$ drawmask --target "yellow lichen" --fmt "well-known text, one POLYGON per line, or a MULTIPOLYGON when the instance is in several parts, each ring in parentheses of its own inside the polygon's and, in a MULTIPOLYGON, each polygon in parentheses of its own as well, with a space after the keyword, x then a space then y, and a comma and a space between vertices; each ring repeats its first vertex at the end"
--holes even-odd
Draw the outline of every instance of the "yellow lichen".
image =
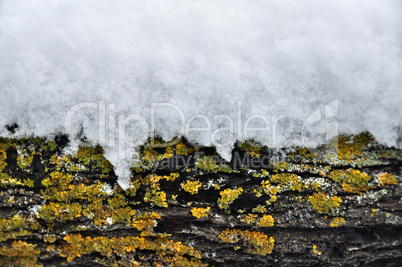
POLYGON ((351 168, 347 170, 335 170, 328 174, 329 178, 336 182, 340 182, 342 183, 342 187, 346 192, 353 193, 357 193, 366 192, 370 189, 373 188, 368 186, 368 182, 370 181, 371 177, 366 173, 351 168))
POLYGON ((208 156, 203 156, 198 160, 197 164, 196 164, 199 169, 207 171, 211 171, 215 173, 222 172, 228 173, 232 173, 233 171, 231 167, 224 164, 217 164, 216 159, 212 157, 208 156))
POLYGON ((320 213, 328 213, 330 209, 331 209, 339 207, 342 202, 341 198, 337 196, 333 196, 329 197, 326 195, 322 193, 316 193, 311 196, 309 196, 309 200, 313 207, 315 209, 320 213))
POLYGON ((364 132, 360 134, 355 136, 340 136, 334 139, 332 143, 332 146, 337 148, 337 154, 340 160, 345 160, 351 162, 363 154, 363 149, 370 143, 374 142, 375 140, 371 134, 367 132, 364 132))
POLYGON ((337 227, 345 223, 345 219, 341 217, 335 217, 330 224, 331 227, 337 227))
POLYGON ((223 241, 222 242, 234 244, 240 242, 238 241, 243 241, 243 244, 246 248, 246 252, 254 254, 258 254, 264 256, 268 254, 271 254, 274 247, 274 243, 275 241, 273 237, 269 237, 265 234, 261 232, 252 232, 247 230, 243 231, 234 229, 232 230, 227 229, 219 234, 219 238, 223 241))
POLYGON ((219 198, 217 202, 220 209, 227 209, 229 205, 230 204, 242 194, 243 190, 240 186, 239 188, 235 189, 231 189, 229 188, 224 190, 220 192, 221 197, 219 198))
POLYGON ((153 212, 149 214, 146 211, 143 215, 139 215, 134 217, 132 222, 132 226, 134 226, 139 231, 146 229, 149 231, 151 231, 151 229, 157 225, 157 221, 156 220, 161 218, 159 214, 154 212, 153 212))
POLYGON ((256 205, 258 206, 254 208, 253 207, 252 212, 262 213, 266 213, 267 211, 266 207, 261 205, 256 205))
POLYGON ((259 219, 258 226, 263 227, 270 227, 274 225, 274 218, 270 215, 264 215, 263 217, 259 219))
POLYGON ((297 175, 293 174, 284 173, 280 173, 280 174, 273 175, 271 179, 271 183, 278 184, 282 187, 291 189, 293 191, 300 191, 305 188, 306 188, 306 185, 301 181, 297 175))
POLYGON ((8 239, 12 239, 23 236, 28 236, 32 234, 29 230, 28 232, 28 227, 31 226, 30 228, 34 229, 38 228, 36 223, 32 220, 35 220, 31 218, 20 217, 17 213, 14 216, 8 219, 0 219, 0 241, 4 241, 8 239))
POLYGON ((256 220, 257 217, 258 219, 258 215, 254 214, 248 214, 244 216, 241 220, 243 223, 250 224, 254 224, 256 220))
POLYGON ((202 185, 202 183, 197 181, 192 181, 188 180, 184 183, 181 183, 181 188, 182 186, 183 190, 191 194, 197 194, 199 189, 202 185))
POLYGON ((27 242, 18 240, 13 242, 11 248, 4 246, 0 249, 0 255, 3 257, 0 257, 0 263, 3 266, 42 266, 37 264, 38 256, 41 250, 35 249, 36 245, 28 243, 27 242))
POLYGON ((321 251, 317 250, 317 246, 315 245, 313 245, 313 252, 318 255, 321 255, 323 253, 321 251))
POLYGON ((45 242, 50 243, 54 243, 57 239, 55 235, 51 234, 46 234, 43 239, 45 242))
POLYGON ((131 236, 115 238, 109 238, 101 236, 95 237, 83 237, 79 234, 69 234, 64 237, 64 240, 68 243, 61 246, 51 248, 51 250, 56 252, 61 256, 67 258, 67 261, 71 261, 82 255, 88 254, 95 252, 110 259, 113 254, 117 254, 121 257, 125 258, 128 253, 138 250, 147 250, 154 251, 156 257, 160 257, 163 264, 177 266, 199 266, 203 265, 199 260, 201 257, 201 253, 190 246, 184 245, 180 242, 175 242, 166 238, 165 236, 156 236, 149 238, 146 236, 131 236))
POLYGON ((187 147, 184 143, 180 142, 180 143, 176 145, 176 152, 178 155, 182 155, 186 156, 194 151, 196 151, 199 149, 195 148, 191 148, 187 147))
POLYGON ((191 209, 191 211, 192 215, 198 219, 202 217, 207 217, 210 212, 211 208, 212 207, 203 208, 199 208, 195 207, 191 209))
POLYGON ((248 140, 240 144, 240 149, 248 153, 253 157, 255 157, 259 158, 261 154, 261 147, 259 144, 252 140, 248 140))
POLYGON ((396 185, 397 183, 396 177, 395 175, 391 175, 387 173, 384 173, 379 176, 379 179, 382 186, 389 185, 396 185))

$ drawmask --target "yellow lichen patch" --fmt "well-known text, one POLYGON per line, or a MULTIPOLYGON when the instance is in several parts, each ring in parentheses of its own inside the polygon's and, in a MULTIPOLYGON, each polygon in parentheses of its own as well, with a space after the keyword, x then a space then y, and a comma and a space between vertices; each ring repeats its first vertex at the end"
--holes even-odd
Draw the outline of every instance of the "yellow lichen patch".
POLYGON ((159 214, 154 212, 153 212, 149 214, 146 211, 143 215, 139 215, 134 217, 132 222, 132 226, 134 226, 139 231, 145 229, 149 231, 152 231, 153 227, 155 227, 157 224, 157 219, 159 219, 161 218, 159 214))
POLYGON ((202 183, 197 181, 192 181, 188 180, 185 183, 181 183, 181 188, 183 188, 183 190, 191 194, 197 194, 199 189, 202 185, 202 183))
POLYGON ((18 154, 17 159, 17 163, 20 169, 21 168, 23 170, 30 166, 33 160, 33 156, 37 153, 34 151, 30 151, 26 148, 20 148, 18 145, 17 148, 17 152, 18 154))
POLYGON ((13 186, 11 187, 18 186, 24 186, 31 187, 31 189, 34 185, 33 181, 30 179, 25 179, 22 181, 18 179, 14 178, 11 178, 8 174, 4 173, 0 173, 0 187, 4 187, 13 186))
POLYGON ((252 212, 261 213, 266 213, 267 211, 266 207, 261 205, 256 205, 258 206, 254 208, 253 207, 252 212))
POLYGON ((290 157, 298 159, 299 158, 310 160, 318 158, 317 157, 317 155, 318 154, 309 152, 306 148, 302 147, 293 147, 294 150, 295 151, 288 154, 290 157))
POLYGON ((255 157, 259 158, 261 154, 261 147, 259 144, 252 140, 248 140, 240 144, 240 149, 248 153, 253 157, 255 157))
POLYGON ((200 158, 196 164, 198 168, 202 170, 209 171, 216 173, 220 172, 231 173, 233 172, 232 168, 229 166, 222 164, 220 164, 218 165, 215 158, 210 156, 204 156, 200 158))
POLYGON ((233 243, 231 244, 238 243, 241 239, 243 242, 243 246, 247 246, 246 252, 254 254, 258 254, 264 256, 268 254, 271 254, 274 247, 274 243, 275 241, 273 237, 269 237, 265 234, 261 232, 252 232, 247 230, 243 231, 234 229, 233 230, 225 229, 219 236, 222 242, 229 243, 233 243))
POLYGON ((264 215, 263 217, 259 219, 258 226, 263 227, 270 227, 274 225, 274 218, 270 215, 264 215))
POLYGON ((280 173, 280 174, 273 175, 270 181, 273 183, 278 184, 283 187, 291 189, 293 191, 300 191, 305 188, 306 188, 306 185, 301 181, 297 175, 293 174, 284 173, 280 173))
POLYGON ((318 254, 316 255, 320 255, 323 253, 321 251, 317 250, 317 246, 315 245, 313 245, 313 253, 318 254))
POLYGON ((376 212, 377 214, 378 210, 373 208, 372 210, 371 208, 371 215, 374 216, 376 212))
POLYGON ((395 175, 391 175, 387 173, 384 173, 379 176, 379 179, 382 186, 389 185, 396 185, 397 183, 396 177, 395 175))
POLYGON ((57 220, 61 221, 65 221, 72 220, 76 218, 81 216, 82 206, 78 203, 66 203, 50 202, 50 203, 43 205, 39 211, 39 214, 40 218, 49 222, 57 221, 57 220))
POLYGON ((94 224, 100 226, 109 224, 122 223, 129 225, 131 221, 131 217, 136 213, 127 205, 127 203, 123 195, 119 194, 116 194, 111 197, 107 197, 107 205, 104 205, 103 202, 106 198, 99 198, 95 199, 83 210, 82 214, 88 218, 93 220, 94 224))
MULTIPOLYGON (((78 150, 76 155, 73 157, 83 163, 86 166, 92 170, 96 168, 101 168, 102 173, 105 174, 109 173, 113 168, 113 167, 109 161, 104 157, 104 152, 102 147, 98 146, 94 147, 90 146, 81 146, 78 150)), ((73 168, 72 171, 76 171, 79 169, 74 168, 74 166, 70 166, 73 168)))
POLYGON ((61 170, 63 166, 64 167, 69 169, 73 168, 74 170, 73 166, 70 166, 71 162, 71 160, 70 156, 66 155, 59 155, 55 154, 51 156, 50 161, 51 163, 55 165, 55 169, 57 170, 61 170))
POLYGON ((55 235, 51 234, 48 234, 44 235, 44 236, 43 240, 48 243, 54 243, 57 239, 55 235))
POLYGON ((66 189, 68 185, 72 182, 72 175, 70 174, 65 174, 61 172, 57 171, 50 173, 49 177, 42 180, 42 185, 44 185, 46 187, 54 186, 57 187, 62 190, 62 189, 66 189))
POLYGON ((196 151, 199 149, 195 148, 191 148, 187 147, 184 143, 180 142, 180 143, 176 145, 176 152, 178 155, 182 155, 186 156, 194 151, 196 151))
POLYGON ((257 217, 258 219, 258 215, 254 214, 248 214, 244 216, 241 220, 243 223, 250 224, 254 224, 256 220, 257 217))
POLYGON ((351 168, 347 170, 335 170, 328 174, 329 178, 336 182, 342 182, 342 187, 346 192, 353 193, 357 193, 366 192, 370 189, 373 188, 368 186, 368 182, 370 181, 371 177, 366 173, 351 168))
POLYGON ((331 209, 339 207, 342 202, 341 198, 337 196, 333 196, 329 197, 326 195, 322 193, 316 193, 311 196, 309 196, 309 200, 313 207, 315 209, 320 213, 328 213, 330 209, 331 209))
POLYGON ((18 237, 31 235, 31 232, 27 230, 30 225, 32 229, 37 229, 38 227, 36 223, 30 218, 28 219, 24 217, 21 217, 17 214, 12 217, 8 219, 0 219, 0 241, 4 241, 8 239, 13 239, 18 237))
POLYGON ((331 227, 337 227, 345 223, 345 219, 341 217, 335 217, 330 224, 331 227))
POLYGON ((1 173, 7 164, 6 162, 7 156, 5 150, 1 149, 1 146, 0 149, 0 171, 1 173))
POLYGON ((141 175, 136 175, 135 179, 130 181, 130 187, 126 190, 126 194, 130 196, 136 196, 137 190, 143 186, 146 188, 146 192, 144 196, 144 202, 150 202, 158 206, 163 207, 168 207, 168 204, 166 200, 166 192, 161 191, 159 182, 163 179, 169 181, 173 181, 177 179, 180 175, 176 172, 166 176, 162 176, 150 174, 143 178, 141 175))
POLYGON ((131 236, 115 238, 109 238, 100 236, 92 238, 88 236, 84 238, 79 234, 69 234, 64 237, 64 240, 68 243, 61 246, 50 248, 49 249, 56 252, 61 256, 67 258, 67 261, 71 261, 78 257, 89 253, 96 252, 105 257, 110 258, 115 254, 119 254, 119 257, 128 258, 128 254, 137 250, 147 250, 154 251, 156 257, 159 257, 164 264, 169 265, 173 263, 176 266, 201 266, 201 253, 192 247, 182 244, 182 242, 175 242, 163 236, 153 236, 152 238, 146 237, 131 236))
POLYGON ((370 143, 374 142, 375 140, 371 134, 367 132, 364 132, 355 136, 340 136, 332 141, 332 146, 337 148, 338 155, 339 159, 344 160, 351 162, 355 159, 363 154, 363 149, 370 143))
MULTIPOLYGON (((269 176, 269 172, 267 170, 263 169, 259 170, 262 172, 259 173, 257 172, 253 174, 253 177, 267 177, 269 176)), ((247 171, 247 170, 248 169, 244 170, 247 171)))
POLYGON ((147 202, 151 202, 160 207, 164 207, 167 208, 168 206, 168 204, 166 200, 166 193, 162 191, 159 190, 159 186, 158 188, 152 188, 148 189, 144 197, 144 201, 147 202))
POLYGON ((242 194, 243 190, 240 186, 239 188, 235 189, 231 189, 229 188, 224 190, 220 192, 221 197, 219 198, 217 202, 220 209, 227 209, 229 205, 229 204, 233 203, 234 200, 238 198, 238 196, 242 194))
POLYGON ((163 179, 167 180, 168 181, 173 181, 180 176, 179 173, 172 173, 168 176, 162 176, 154 175, 150 175, 145 178, 147 181, 147 179, 152 183, 156 183, 163 179))
POLYGON ((11 248, 4 246, 0 249, 0 264, 3 266, 42 266, 37 264, 38 256, 41 250, 35 249, 36 245, 28 243, 24 241, 18 241, 14 241, 11 248))
POLYGON ((287 171, 289 167, 289 163, 284 161, 279 161, 281 162, 273 162, 272 164, 274 168, 274 172, 277 173, 280 171, 287 171))
POLYGON ((191 209, 191 211, 192 215, 198 219, 202 217, 207 217, 210 212, 211 208, 212 207, 203 208, 199 208, 195 207, 191 209))

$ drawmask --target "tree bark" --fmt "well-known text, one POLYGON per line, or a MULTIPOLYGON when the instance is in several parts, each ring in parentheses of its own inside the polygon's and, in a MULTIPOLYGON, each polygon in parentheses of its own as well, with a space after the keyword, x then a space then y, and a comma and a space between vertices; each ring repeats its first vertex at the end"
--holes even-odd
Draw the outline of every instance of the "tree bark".
POLYGON ((227 162, 218 156, 214 148, 193 146, 183 139, 177 140, 173 145, 159 140, 150 140, 140 148, 140 161, 133 165, 129 189, 123 190, 118 184, 112 166, 104 156, 102 148, 83 144, 74 156, 63 152, 68 140, 60 135, 53 141, 40 138, 12 139, 0 138, 0 263, 4 266, 121 266, 304 266, 379 266, 398 266, 402 259, 401 176, 402 150, 379 145, 367 132, 356 136, 342 136, 327 145, 312 149, 297 147, 276 150, 261 146, 251 141, 236 143, 231 162, 227 162))

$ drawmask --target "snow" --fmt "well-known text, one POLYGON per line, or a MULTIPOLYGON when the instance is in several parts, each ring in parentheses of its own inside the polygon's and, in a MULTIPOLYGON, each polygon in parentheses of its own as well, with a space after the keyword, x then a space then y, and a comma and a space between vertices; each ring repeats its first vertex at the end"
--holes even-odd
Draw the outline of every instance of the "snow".
MULTIPOLYGON (((272 147, 295 144, 315 145, 339 133, 357 133, 368 129, 382 143, 396 146, 402 115, 400 86, 402 82, 402 3, 396 0, 270 1, 215 1, 211 0, 199 1, 165 0, 141 1, 71 0, 67 1, 40 0, 1 0, 0 6, 0 136, 11 136, 4 126, 16 122, 20 125, 16 135, 28 135, 51 136, 60 132, 68 133, 77 140, 81 132, 91 141, 103 145, 108 159, 114 164, 121 184, 128 185, 129 168, 137 156, 135 148, 147 137, 155 133, 167 140, 182 132, 191 141, 204 145, 215 145, 222 156, 228 160, 235 140, 252 137, 272 147), (267 128, 251 131, 245 132, 245 128, 267 128), (191 127, 204 130, 191 131, 191 127)), ((78 148, 75 142, 70 149, 72 153, 78 148)))

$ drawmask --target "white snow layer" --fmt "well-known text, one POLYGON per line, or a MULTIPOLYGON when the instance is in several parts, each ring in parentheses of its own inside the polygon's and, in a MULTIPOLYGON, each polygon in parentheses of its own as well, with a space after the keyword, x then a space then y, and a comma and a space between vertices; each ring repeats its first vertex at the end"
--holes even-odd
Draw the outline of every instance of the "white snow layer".
POLYGON ((106 155, 115 166, 122 185, 127 185, 128 164, 132 164, 135 148, 148 136, 155 134, 167 139, 180 134, 201 145, 217 145, 219 153, 228 159, 235 140, 252 137, 272 147, 295 144, 315 145, 339 133, 357 133, 367 129, 382 143, 396 146, 402 117, 401 101, 402 69, 402 3, 397 0, 271 1, 203 0, 108 1, 104 0, 71 0, 67 1, 47 0, 0 0, 0 135, 10 136, 4 126, 16 122, 19 126, 17 135, 33 135, 48 136, 61 132, 70 134, 74 140, 81 131, 89 140, 105 146, 106 155))

